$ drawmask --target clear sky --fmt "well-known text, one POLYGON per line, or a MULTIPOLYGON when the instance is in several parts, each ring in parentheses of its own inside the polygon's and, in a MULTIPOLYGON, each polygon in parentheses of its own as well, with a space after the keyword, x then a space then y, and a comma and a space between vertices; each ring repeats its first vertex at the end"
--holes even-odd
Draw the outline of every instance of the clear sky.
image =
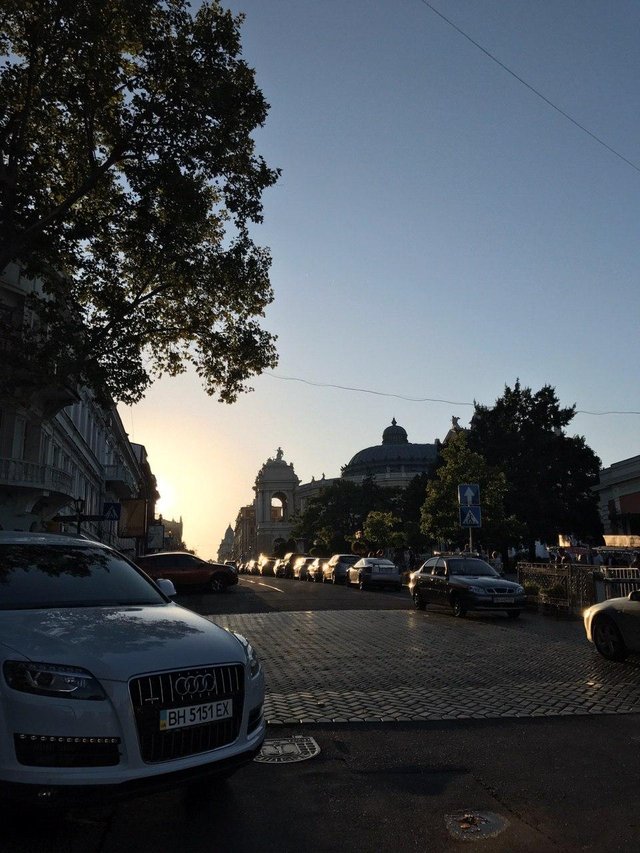
MULTIPOLYGON (((163 497, 158 508, 167 517, 183 517, 186 543, 205 559, 213 556, 240 506, 252 502, 255 475, 279 445, 301 480, 336 475, 358 450, 377 443, 394 416, 414 442, 444 438, 454 414, 467 424, 474 400, 489 405, 518 379, 535 391, 547 382, 555 387, 562 404, 593 411, 639 411, 640 291, 638 287, 640 203, 640 4, 632 0, 434 0, 431 4, 492 55, 637 168, 617 157, 506 72, 420 0, 228 0, 222 4, 244 14, 243 50, 271 107, 266 126, 256 136, 258 150, 283 176, 264 196, 265 222, 254 230, 256 242, 272 249, 274 298, 263 324, 278 335, 279 368, 252 381, 255 391, 229 407, 206 395, 193 375, 157 382, 140 405, 120 410, 131 439, 145 445, 163 497), (306 384, 281 377, 360 388, 408 397, 443 399, 451 402, 418 402, 306 384)), ((640 453, 640 415, 576 415, 568 432, 582 434, 605 465, 640 453)))

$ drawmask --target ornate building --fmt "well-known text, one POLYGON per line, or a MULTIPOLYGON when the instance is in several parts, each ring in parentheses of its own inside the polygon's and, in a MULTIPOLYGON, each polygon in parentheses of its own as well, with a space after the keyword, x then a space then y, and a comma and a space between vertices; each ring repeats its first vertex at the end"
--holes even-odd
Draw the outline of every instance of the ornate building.
POLYGON ((366 448, 356 453, 348 464, 342 468, 342 478, 359 484, 368 477, 374 477, 379 485, 383 486, 404 488, 416 475, 431 472, 437 460, 440 446, 438 440, 433 444, 424 444, 410 443, 405 429, 397 424, 395 417, 390 425, 385 429, 382 436, 382 444, 366 448))
POLYGON ((232 559, 234 555, 234 529, 229 525, 221 542, 219 547, 217 556, 219 562, 224 562, 225 560, 232 559))
POLYGON ((300 482, 294 471, 293 464, 284 461, 282 448, 278 448, 275 458, 269 458, 263 465, 256 478, 254 487, 255 497, 254 501, 256 534, 256 553, 271 553, 279 543, 290 538, 294 526, 293 519, 296 513, 296 491, 300 482))

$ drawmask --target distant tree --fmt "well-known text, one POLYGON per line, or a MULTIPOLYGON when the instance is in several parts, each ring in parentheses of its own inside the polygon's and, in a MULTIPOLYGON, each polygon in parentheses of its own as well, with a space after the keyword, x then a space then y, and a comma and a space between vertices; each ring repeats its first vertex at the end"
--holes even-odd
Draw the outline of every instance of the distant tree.
POLYGON ((29 296, 25 327, 16 328, 12 318, 2 326, 1 395, 27 398, 32 388, 57 376, 89 386, 103 396, 131 403, 139 399, 156 376, 178 374, 193 364, 207 392, 232 403, 249 377, 277 363, 273 337, 256 322, 272 299, 269 251, 254 245, 249 227, 262 219, 262 194, 278 177, 254 151, 253 131, 265 122, 268 106, 241 54, 240 21, 213 0, 191 5, 185 0, 3 0, 0 41, 0 271, 15 261, 25 276, 41 278, 45 292, 29 296))
POLYGON ((373 511, 368 513, 363 528, 363 532, 364 538, 374 545, 375 549, 385 548, 391 545, 400 520, 390 512, 385 512, 373 511))
POLYGON ((565 431, 575 414, 575 406, 561 407, 554 388, 547 384, 535 393, 516 382, 513 388, 506 387, 503 395, 492 408, 476 404, 468 433, 469 449, 483 455, 490 466, 500 466, 506 476, 505 509, 507 514, 515 516, 525 529, 525 539, 533 555, 535 540, 550 543, 558 542, 558 534, 572 534, 583 539, 599 541, 602 533, 597 496, 592 487, 598 483, 600 461, 581 435, 569 436, 565 431))
POLYGON ((464 483, 477 483, 480 487, 482 514, 482 526, 475 536, 476 545, 481 542, 501 549, 506 545, 520 542, 524 529, 513 515, 506 516, 504 505, 507 484, 505 474, 498 468, 489 466, 482 455, 469 449, 466 430, 453 434, 441 451, 442 462, 426 490, 426 499, 422 508, 422 531, 433 543, 461 546, 467 544, 469 536, 468 530, 460 527, 458 496, 458 485, 464 483))

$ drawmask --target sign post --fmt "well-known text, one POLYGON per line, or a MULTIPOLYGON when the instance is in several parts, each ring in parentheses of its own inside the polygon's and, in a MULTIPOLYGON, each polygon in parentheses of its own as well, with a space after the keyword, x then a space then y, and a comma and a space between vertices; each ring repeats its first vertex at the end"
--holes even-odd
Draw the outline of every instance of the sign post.
POLYGON ((459 522, 461 527, 467 527, 469 530, 469 550, 473 551, 473 528, 481 528, 480 484, 466 484, 458 484, 459 522))

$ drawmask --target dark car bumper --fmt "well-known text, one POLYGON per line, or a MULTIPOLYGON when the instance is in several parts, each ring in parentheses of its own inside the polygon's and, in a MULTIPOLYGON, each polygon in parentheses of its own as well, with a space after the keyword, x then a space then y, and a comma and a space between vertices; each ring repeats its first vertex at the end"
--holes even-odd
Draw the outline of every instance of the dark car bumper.
POLYGON ((493 596, 480 596, 470 593, 460 595, 467 610, 500 611, 519 611, 525 609, 526 598, 524 595, 520 596, 504 596, 508 599, 511 598, 511 601, 501 600, 501 597, 493 596))

